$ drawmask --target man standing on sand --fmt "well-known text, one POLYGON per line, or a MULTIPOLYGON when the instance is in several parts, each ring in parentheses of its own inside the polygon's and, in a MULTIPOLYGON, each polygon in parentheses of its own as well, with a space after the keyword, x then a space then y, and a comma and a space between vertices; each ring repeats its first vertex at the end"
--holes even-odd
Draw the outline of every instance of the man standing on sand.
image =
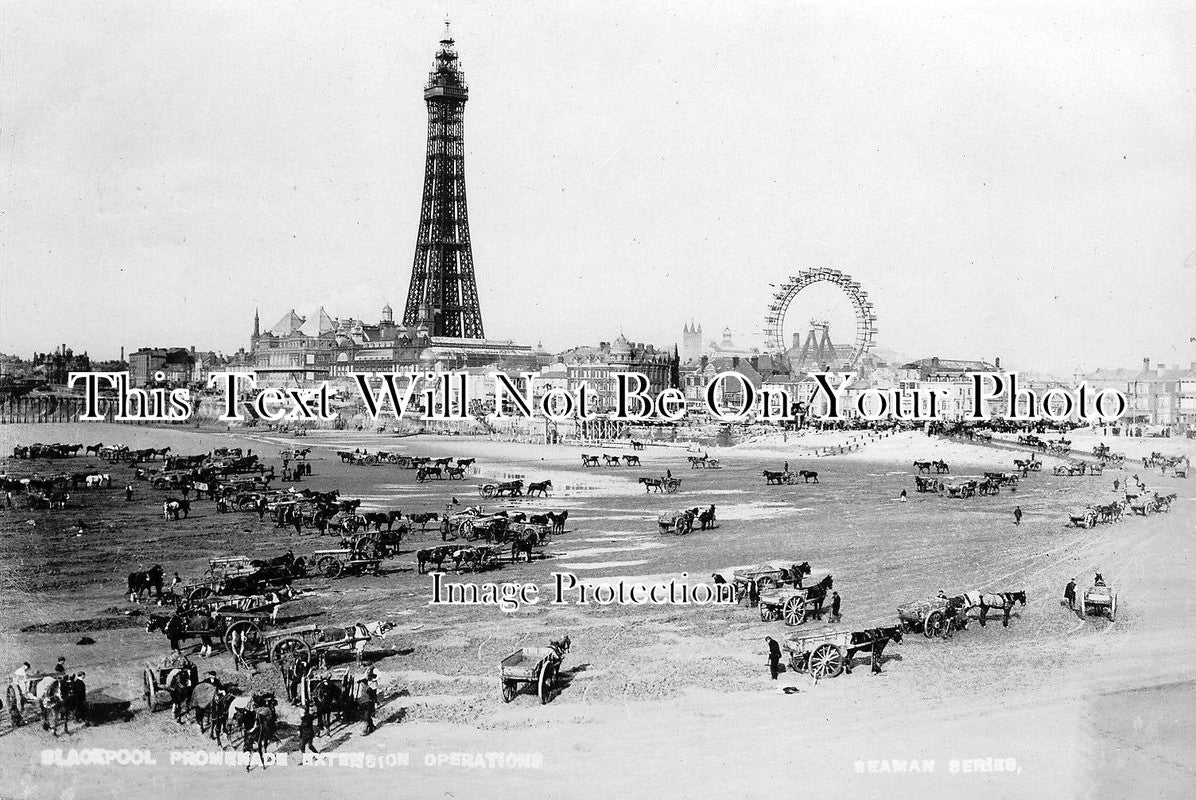
POLYGON ((1014 516, 1015 525, 1020 525, 1023 513, 1020 506, 1015 507, 1013 514, 1014 516))
POLYGON ((1067 601, 1070 610, 1074 612, 1076 603, 1076 584, 1074 576, 1067 584, 1065 588, 1064 597, 1067 601))
POLYGON ((778 676, 779 672, 781 656, 781 651, 778 643, 771 637, 766 637, 769 650, 769 656, 768 656, 771 679, 776 680, 778 676))
POLYGON ((365 722, 365 727, 362 735, 369 735, 377 729, 374 721, 377 705, 377 694, 376 690, 366 678, 362 678, 358 681, 361 685, 361 695, 360 710, 365 722))
POLYGON ((125 498, 126 502, 131 502, 133 499, 133 486, 129 483, 125 488, 125 498))

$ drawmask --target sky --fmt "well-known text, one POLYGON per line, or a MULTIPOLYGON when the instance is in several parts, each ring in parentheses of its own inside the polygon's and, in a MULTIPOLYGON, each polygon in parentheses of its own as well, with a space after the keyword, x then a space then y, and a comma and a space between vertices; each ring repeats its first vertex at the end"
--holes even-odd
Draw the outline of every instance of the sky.
POLYGON ((914 357, 1002 358, 1002 365, 1044 371, 1196 360, 1196 46, 1196 8, 1184 3, 595 2, 1 2, 0 7, 0 351, 28 356, 63 343, 103 359, 143 346, 191 346, 228 352, 247 346, 255 308, 267 327, 292 309, 377 320, 383 304, 404 307, 418 221, 427 126, 422 88, 448 14, 471 92, 465 112, 466 172, 473 251, 486 334, 559 349, 618 337, 672 346, 692 318, 710 335, 730 326, 739 345, 759 344, 773 285, 810 266, 850 272, 874 302, 881 347, 914 357))

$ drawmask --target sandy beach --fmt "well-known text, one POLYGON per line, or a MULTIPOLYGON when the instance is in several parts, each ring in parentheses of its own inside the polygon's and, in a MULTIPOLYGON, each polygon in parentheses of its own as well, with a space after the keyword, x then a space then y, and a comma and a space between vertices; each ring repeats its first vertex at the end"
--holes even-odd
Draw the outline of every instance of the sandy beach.
MULTIPOLYGON (((515 475, 554 481, 549 499, 502 504, 520 510, 569 509, 569 525, 536 562, 507 565, 484 580, 549 582, 562 569, 595 581, 655 581, 778 558, 807 560, 844 595, 844 627, 857 629, 895 622, 895 605, 944 590, 1026 590, 1030 601, 1014 611, 1009 627, 972 625, 949 642, 912 635, 887 650, 883 674, 871 675, 866 654, 856 660, 854 673, 818 682, 788 671, 769 681, 763 637, 823 629, 824 621, 791 630, 744 607, 533 606, 516 611, 431 607, 428 577, 416 574, 410 550, 440 541, 433 531, 416 539, 379 575, 309 582, 295 613, 339 620, 383 618, 397 623, 378 667, 384 699, 378 732, 363 738, 359 722, 316 744, 334 752, 373 755, 382 768, 313 764, 253 770, 170 765, 170 754, 208 748, 196 729, 141 710, 133 721, 85 728, 57 740, 27 727, 0 735, 1 783, 20 797, 205 797, 216 794, 329 796, 397 788, 409 796, 557 797, 635 796, 694 797, 726 792, 755 797, 799 784, 804 792, 833 796, 878 791, 895 797, 1182 797, 1196 791, 1194 729, 1193 503, 1184 480, 1152 475, 1150 488, 1180 493, 1170 512, 1085 530, 1066 527, 1066 510, 1109 498, 1117 470, 1095 479, 1033 475, 1012 494, 956 501, 913 493, 913 459, 945 459, 956 476, 1010 468, 1014 453, 908 433, 875 441, 848 455, 815 458, 773 443, 714 451, 722 470, 690 470, 683 449, 648 447, 642 468, 582 469, 579 448, 345 432, 312 434, 314 488, 337 488, 373 507, 433 511, 452 499, 476 503, 479 482, 515 475), (565 632, 573 639, 561 692, 546 706, 526 694, 505 705, 498 694, 497 661, 520 644, 543 644, 565 632), (356 448, 477 457, 477 473, 461 483, 416 484, 408 471, 341 465, 335 451, 356 448), (1080 619, 1059 604, 1064 582, 1075 576, 1082 589, 1100 569, 1121 597, 1117 620, 1080 619), (39 751, 45 748, 150 748, 158 766, 42 766, 39 751), (654 518, 671 507, 717 505, 719 526, 684 537, 660 537, 654 518), (785 461, 820 472, 820 484, 765 487, 760 473, 785 461), (677 496, 646 494, 635 478, 669 471, 683 480, 677 496), (508 753, 535 755, 521 767, 464 765, 508 753), (1021 526, 1011 524, 1015 503, 1027 513, 1021 526)), ((154 492, 132 510, 120 503, 112 496, 89 495, 79 512, 0 511, 4 615, 0 636, 9 663, 49 664, 60 654, 88 672, 90 688, 136 699, 142 662, 165 650, 165 641, 136 627, 92 631, 96 645, 78 647, 79 630, 58 633, 64 620, 105 618, 122 608, 123 574, 148 560, 194 575, 215 555, 309 549, 315 544, 246 515, 215 515, 207 503, 181 523, 165 523, 154 492), (93 522, 82 537, 71 532, 80 513, 93 522)), ((34 441, 115 441, 192 453, 237 443, 271 455, 294 440, 268 433, 170 430, 109 426, 0 427, 0 449, 34 441)), ((277 749, 295 757, 292 728, 277 749)), ((226 655, 206 663, 230 672, 226 655)))

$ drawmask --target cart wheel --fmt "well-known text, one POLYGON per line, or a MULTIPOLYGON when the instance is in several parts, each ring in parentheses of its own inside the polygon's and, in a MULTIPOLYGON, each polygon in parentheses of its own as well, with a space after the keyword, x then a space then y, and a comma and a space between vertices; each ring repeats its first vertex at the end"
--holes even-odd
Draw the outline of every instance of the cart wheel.
POLYGON ((502 680, 501 685, 503 701, 507 703, 511 702, 515 697, 517 689, 514 681, 502 680))
POLYGON ((264 644, 260 628, 255 622, 248 620, 240 620, 231 624, 225 633, 224 640, 226 650, 231 653, 236 650, 238 657, 245 658, 250 655, 260 652, 264 644))
POLYGON ((550 701, 555 681, 555 667, 546 662, 541 668, 538 684, 538 693, 540 698, 541 704, 545 704, 550 701))
POLYGON ((215 592, 209 587, 204 586, 193 589, 188 596, 188 600, 192 602, 199 602, 215 595, 215 592))
POLYGON ((806 620, 806 601, 799 597, 793 597, 786 602, 784 608, 784 619, 786 624, 792 626, 803 624, 806 620))
POLYGON ((7 690, 7 699, 11 722, 14 728, 21 726, 23 722, 21 712, 20 704, 16 688, 10 685, 7 690))
POLYGON ((488 484, 481 487, 481 493, 483 497, 493 497, 495 492, 495 486, 488 484))
POLYGON ((837 677, 843 669, 843 655, 837 646, 830 644, 823 644, 814 650, 809 659, 809 667, 811 674, 818 678, 837 677))
POLYGON ((809 653, 801 654, 794 654, 790 661, 790 665, 796 672, 801 673, 807 672, 809 664, 809 653))
POLYGON ((329 555, 321 557, 317 563, 317 568, 321 575, 327 578, 336 578, 343 572, 343 566, 339 560, 334 556, 329 555))
POLYGON ((668 493, 674 493, 678 492, 679 484, 671 483, 665 488, 668 493))
POLYGON ((936 610, 929 615, 926 619, 923 632, 926 638, 931 638, 941 635, 945 630, 945 618, 941 611, 936 610))
POLYGON ((310 663, 311 647, 305 640, 299 637, 286 637, 275 644, 270 654, 271 662, 281 664, 290 659, 302 658, 310 663))

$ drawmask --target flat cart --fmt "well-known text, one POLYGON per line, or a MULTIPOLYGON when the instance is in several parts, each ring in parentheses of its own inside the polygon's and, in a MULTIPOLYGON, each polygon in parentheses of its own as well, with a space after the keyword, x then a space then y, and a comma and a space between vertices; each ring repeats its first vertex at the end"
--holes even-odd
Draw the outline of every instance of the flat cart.
POLYGON ((850 631, 836 630, 787 637, 782 647, 789 655, 789 667, 800 673, 808 672, 813 676, 820 679, 839 676, 847 663, 847 654, 851 640, 850 631))
POLYGON ((543 705, 550 700, 558 678, 562 655, 554 646, 546 647, 522 647, 501 660, 500 668, 502 695, 504 702, 511 702, 518 692, 520 685, 533 686, 543 705))
MULTIPOLYGON (((784 566, 778 561, 777 563, 764 563, 734 570, 732 574, 732 583, 735 589, 737 598, 743 599, 752 597, 752 587, 757 595, 767 589, 783 586, 796 586, 799 580, 794 574, 796 565, 790 566, 784 566)), ((803 564, 803 568, 808 571, 808 564, 803 564)), ((802 572, 803 576, 808 573, 802 572)))
POLYGON ((933 597, 898 606, 897 610, 899 622, 904 632, 922 632, 927 639, 943 635, 947 628, 947 609, 951 602, 947 597, 933 597))
POLYGON ((195 664, 185 657, 176 654, 172 654, 162 659, 146 662, 143 674, 143 696, 149 711, 154 712, 170 707, 172 703, 171 689, 186 679, 193 686, 198 683, 198 670, 195 664))
POLYGON ((311 561, 315 566, 317 573, 327 578, 335 578, 348 572, 352 572, 368 574, 377 574, 380 568, 382 560, 380 556, 367 554, 362 548, 337 548, 317 550, 312 554, 311 561))
POLYGON ((1082 607, 1084 616, 1093 615, 1104 615, 1111 621, 1115 621, 1117 606, 1117 594, 1112 587, 1104 585, 1094 585, 1084 592, 1082 607))

